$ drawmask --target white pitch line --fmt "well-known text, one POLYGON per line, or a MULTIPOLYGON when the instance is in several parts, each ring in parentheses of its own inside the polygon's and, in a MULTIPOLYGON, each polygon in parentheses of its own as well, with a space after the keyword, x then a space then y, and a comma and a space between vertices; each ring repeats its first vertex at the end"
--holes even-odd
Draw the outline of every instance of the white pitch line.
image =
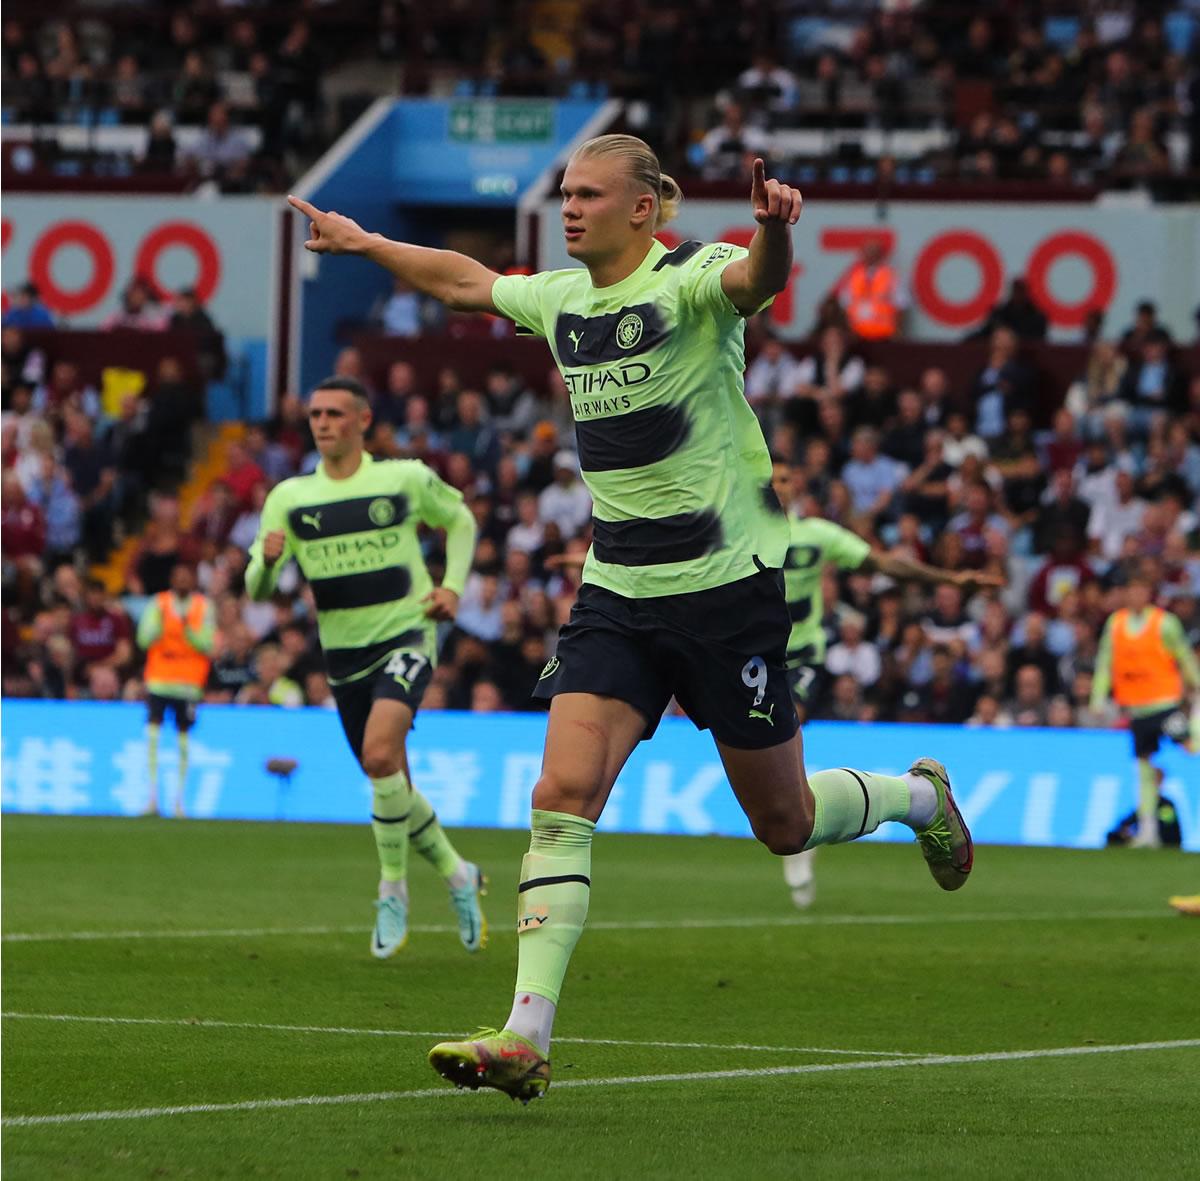
MULTIPOLYGON (((1022 1051, 1006 1051, 966 1055, 934 1055, 917 1058, 890 1059, 730 1070, 568 1080, 555 1085, 555 1090, 656 1084, 660 1083, 769 1078, 865 1070, 877 1070, 1035 1060, 1103 1054, 1147 1052, 1200 1047, 1200 1039, 1179 1040, 1100 1046, 1081 1046, 1022 1051)), ((6 1117, 1 1122, 4 1127, 13 1128, 151 1118, 166 1116, 282 1109, 289 1108, 356 1104, 407 1099, 435 1098, 457 1095, 456 1091, 443 1087, 398 1091, 336 1095, 316 1095, 223 1103, 6 1117)))
MULTIPOLYGON (((462 1032, 404 1030, 351 1027, 327 1027, 266 1023, 233 1022, 206 1018, 159 1018, 12 1012, 4 1011, 0 1018, 19 1020, 42 1020, 50 1022, 164 1026, 194 1028, 237 1029, 282 1032, 412 1038, 462 1038, 462 1032)), ((837 1048, 764 1045, 745 1043, 713 1043, 635 1040, 556 1036, 555 1041, 583 1045, 705 1050, 730 1050, 771 1053, 802 1053, 873 1057, 924 1057, 924 1052, 869 1049, 855 1050, 837 1048)))
MULTIPOLYGON (((835 926, 948 924, 1149 919, 1175 918, 1167 909, 1114 911, 961 913, 913 915, 770 916, 664 920, 589 921, 586 930, 620 931, 718 930, 744 928, 794 928, 835 926)), ((162 929, 148 930, 9 932, 0 937, 6 943, 142 940, 149 939, 254 938, 272 936, 299 936, 361 933, 369 927, 362 924, 336 926, 278 927, 183 930, 162 929)), ((410 931, 420 934, 457 933, 457 927, 443 924, 419 925, 410 926, 410 931)), ((502 928, 491 933, 504 935, 516 933, 502 928)))

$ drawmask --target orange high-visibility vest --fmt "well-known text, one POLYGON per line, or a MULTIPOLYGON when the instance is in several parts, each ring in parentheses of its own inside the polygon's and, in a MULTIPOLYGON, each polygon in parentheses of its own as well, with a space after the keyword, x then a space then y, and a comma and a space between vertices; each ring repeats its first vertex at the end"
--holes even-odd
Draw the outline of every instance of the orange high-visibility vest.
POLYGON ((1174 702, 1183 698, 1183 682, 1177 661, 1164 643, 1161 633, 1165 614, 1161 608, 1151 607, 1146 625, 1136 634, 1131 634, 1128 628, 1130 612, 1123 608, 1115 614, 1112 635, 1112 676, 1114 699, 1124 707, 1137 707, 1160 702, 1174 702))
POLYGON ((895 301, 895 274, 891 267, 884 264, 876 266, 871 274, 865 264, 860 262, 853 267, 846 280, 845 289, 848 296, 846 310, 851 329, 863 339, 887 339, 895 336, 898 328, 898 311, 895 301))
POLYGON ((148 649, 145 676, 147 682, 181 683, 203 688, 207 681, 210 665, 210 658, 196 649, 188 642, 184 630, 185 624, 195 632, 203 626, 206 604, 201 595, 192 595, 185 618, 175 611, 173 594, 167 590, 155 596, 162 618, 162 634, 148 649))

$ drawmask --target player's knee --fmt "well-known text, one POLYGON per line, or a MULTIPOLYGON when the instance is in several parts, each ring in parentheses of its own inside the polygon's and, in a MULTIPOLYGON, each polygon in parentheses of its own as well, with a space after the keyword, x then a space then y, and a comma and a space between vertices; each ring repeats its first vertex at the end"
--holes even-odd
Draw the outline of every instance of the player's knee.
POLYGON ((401 760, 394 750, 385 744, 381 744, 377 746, 365 746, 361 759, 361 765, 366 775, 372 779, 385 778, 394 774, 401 769, 401 760))
POLYGON ((812 831, 812 823, 799 814, 783 813, 772 813, 751 819, 754 836, 773 854, 780 856, 790 855, 803 851, 812 831))
POLYGON ((600 790, 600 785, 588 783, 577 777, 564 775, 548 770, 544 770, 534 786, 532 804, 535 809, 549 811, 561 811, 581 815, 585 814, 588 806, 600 790))

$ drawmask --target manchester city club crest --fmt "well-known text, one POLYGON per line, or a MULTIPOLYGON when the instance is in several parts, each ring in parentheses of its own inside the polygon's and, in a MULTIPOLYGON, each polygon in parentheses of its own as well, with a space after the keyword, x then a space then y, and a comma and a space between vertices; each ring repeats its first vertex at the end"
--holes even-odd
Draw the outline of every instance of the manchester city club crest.
POLYGON ((629 349, 635 346, 641 338, 643 333, 643 321, 637 313, 629 313, 621 319, 617 326, 616 333, 616 339, 619 346, 624 349, 629 349))
POLYGON ((396 511, 392 501, 387 498, 381 497, 372 501, 368 509, 368 514, 372 523, 380 528, 389 525, 395 520, 396 511))

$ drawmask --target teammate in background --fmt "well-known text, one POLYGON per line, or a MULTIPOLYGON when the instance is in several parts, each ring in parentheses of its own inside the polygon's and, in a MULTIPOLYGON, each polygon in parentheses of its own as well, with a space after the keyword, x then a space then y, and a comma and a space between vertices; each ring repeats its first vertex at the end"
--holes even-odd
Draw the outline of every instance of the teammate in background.
POLYGON ((454 620, 474 551, 475 524, 459 493, 418 460, 375 461, 363 448, 371 418, 367 391, 351 378, 330 378, 315 387, 307 413, 321 461, 313 474, 283 480, 267 496, 246 576, 247 593, 257 601, 270 597, 286 557, 294 556, 312 588, 328 678, 348 742, 373 787, 372 824, 381 870, 371 951, 380 960, 396 954, 408 936, 407 862, 410 844, 447 880, 463 946, 474 953, 485 945, 487 932, 479 901, 485 882, 479 868, 459 855, 439 824, 429 801, 412 787, 405 743, 436 661, 436 622, 454 620), (416 535, 421 523, 446 530, 446 568, 441 586, 433 586, 416 535))
MULTIPOLYGON (((882 574, 895 580, 930 584, 948 583, 963 588, 966 594, 980 588, 1001 588, 1005 584, 999 577, 972 571, 950 571, 873 550, 867 541, 845 528, 823 518, 798 516, 788 511, 790 538, 784 565, 784 585, 791 625, 787 649, 787 663, 795 706, 802 719, 824 694, 827 678, 825 670, 826 637, 822 623, 825 612, 821 577, 826 566, 832 565, 840 570, 882 574)), ((795 905, 802 909, 810 906, 816 894, 813 867, 815 848, 783 857, 783 873, 795 905)), ((795 499, 794 469, 785 461, 775 458, 772 465, 772 486, 782 506, 789 510, 795 499)))
POLYGON ((430 1065, 457 1085, 494 1087, 523 1102, 542 1094, 550 1082, 549 1044, 561 986, 589 906, 592 835, 615 781, 638 742, 651 736, 672 695, 698 726, 712 731, 730 783, 758 838, 777 854, 858 838, 890 819, 913 827, 935 880, 946 890, 965 884, 974 852, 941 764, 920 758, 902 778, 842 769, 807 775, 784 663, 789 621, 780 572, 787 547, 787 522, 770 489, 771 457, 743 390, 744 318, 763 309, 788 281, 792 264, 791 227, 800 215, 801 194, 766 177, 762 160, 754 162, 751 201, 758 228, 749 248, 689 241, 670 251, 652 235, 673 216, 682 195, 646 143, 628 135, 606 135, 584 142, 569 159, 562 184, 562 218, 567 251, 583 268, 501 277, 465 255, 393 242, 293 197, 291 203, 311 219, 308 250, 362 255, 458 311, 500 312, 527 332, 546 338, 570 392, 583 478, 594 501, 593 538, 578 598, 534 694, 551 700, 542 771, 533 791, 532 836, 519 881, 517 992, 505 1028, 432 1048, 430 1065))
POLYGON ((1151 573, 1143 567, 1128 581, 1126 604, 1107 619, 1101 638, 1092 688, 1091 709, 1100 710, 1110 694, 1128 714, 1138 778, 1138 829, 1131 847, 1154 848, 1161 847, 1158 818, 1159 776, 1151 760, 1166 736, 1194 754, 1200 749, 1200 735, 1192 733, 1185 690, 1200 691, 1200 664, 1187 642, 1181 622, 1176 616, 1152 604, 1156 585, 1151 573))
POLYGON ((178 739, 178 773, 173 815, 184 817, 189 737, 208 677, 215 632, 215 613, 212 603, 196 590, 195 573, 189 565, 180 562, 171 570, 170 590, 156 594, 143 612, 137 629, 137 642, 147 653, 144 675, 148 700, 147 746, 150 793, 144 815, 159 814, 158 748, 162 723, 168 708, 173 712, 178 739))

